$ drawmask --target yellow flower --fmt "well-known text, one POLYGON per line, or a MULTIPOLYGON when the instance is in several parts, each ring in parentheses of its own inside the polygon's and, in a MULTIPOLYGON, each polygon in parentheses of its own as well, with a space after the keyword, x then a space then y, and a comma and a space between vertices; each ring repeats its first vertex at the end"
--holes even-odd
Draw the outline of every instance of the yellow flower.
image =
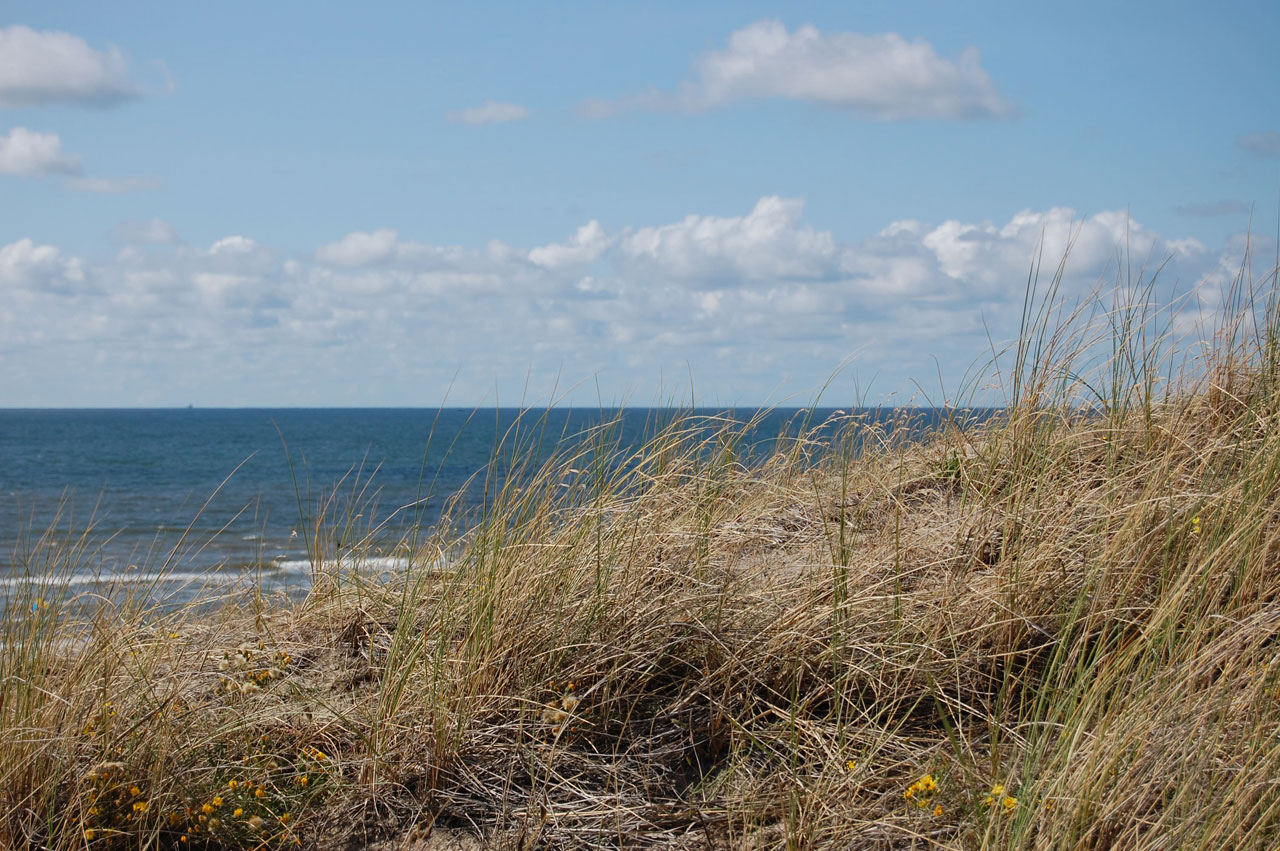
POLYGON ((213 807, 219 807, 223 806, 223 799, 219 796, 215 796, 212 801, 213 807))
POLYGON ((943 814, 943 809, 941 805, 937 804, 934 809, 933 812, 934 817, 941 817, 943 814))
POLYGON ((260 785, 254 792, 255 797, 259 799, 265 797, 265 791, 260 785))
POLYGON ((208 803, 204 803, 201 808, 202 813, 206 815, 212 814, 214 811, 214 807, 208 803))
POLYGON ((309 779, 307 775, 301 775, 296 779, 297 784, 304 787, 308 785, 309 779))
POLYGON ((96 834, 94 829, 86 829, 84 832, 84 839, 87 841, 92 841, 95 837, 96 834))
POLYGON ((129 790, 131 795, 136 797, 142 793, 139 787, 135 785, 132 785, 129 790))
POLYGON ((238 781, 233 779, 229 781, 228 786, 230 789, 235 790, 238 786, 238 781))
POLYGON ((846 763, 847 770, 851 772, 857 769, 857 760, 848 760, 846 763))
POLYGON ((147 801, 139 801, 134 803, 132 808, 135 813, 146 813, 149 805, 147 801))
POLYGON ((280 820, 281 824, 287 824, 291 821, 291 816, 289 813, 285 813, 280 816, 280 820))
POLYGON ((238 807, 233 812, 233 818, 238 818, 243 815, 243 809, 238 807))
POLYGON ((1003 798, 1002 802, 1005 812, 1011 812, 1017 805, 1017 799, 1013 797, 1007 796, 1003 798))

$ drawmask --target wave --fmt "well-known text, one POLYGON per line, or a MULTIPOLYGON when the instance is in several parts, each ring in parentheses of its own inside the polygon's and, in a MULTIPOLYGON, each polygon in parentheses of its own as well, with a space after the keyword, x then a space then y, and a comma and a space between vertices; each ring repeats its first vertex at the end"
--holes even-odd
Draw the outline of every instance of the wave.
POLYGON ((0 577, 0 588, 32 588, 135 585, 170 583, 180 583, 230 585, 242 580, 245 572, 207 571, 132 571, 127 573, 83 574, 55 577, 12 576, 0 577))
MULTIPOLYGON (((344 557, 337 560, 327 560, 318 566, 323 570, 347 567, 356 567, 368 569, 395 570, 404 570, 409 568, 414 561, 408 556, 368 556, 366 557, 344 557)), ((294 559, 277 557, 274 561, 266 563, 265 567, 273 567, 283 573, 310 573, 315 565, 311 559, 294 559)))
MULTIPOLYGON (((273 560, 236 566, 198 570, 131 570, 115 572, 79 573, 54 577, 19 575, 0 576, 0 588, 103 587, 127 585, 175 584, 231 585, 260 576, 273 585, 283 577, 307 577, 314 571, 312 560, 279 556, 273 560)), ((319 566, 321 570, 352 568, 388 572, 408 570, 415 562, 409 556, 388 556, 345 557, 324 562, 319 566)), ((444 567, 446 560, 438 560, 425 566, 432 568, 444 567)))

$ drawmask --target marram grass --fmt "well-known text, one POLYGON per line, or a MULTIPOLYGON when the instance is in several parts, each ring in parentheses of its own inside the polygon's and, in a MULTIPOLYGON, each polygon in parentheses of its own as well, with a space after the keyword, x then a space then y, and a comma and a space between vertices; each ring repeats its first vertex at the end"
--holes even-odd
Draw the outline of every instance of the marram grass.
MULTIPOLYGON (((1271 848, 1280 845, 1280 379, 1274 306, 1253 301, 1228 319, 1195 358, 1145 334, 1153 316, 1106 312, 1111 349, 1094 384, 1077 367, 1097 346, 1064 342, 1097 323, 1080 315, 1028 321, 1005 414, 977 428, 944 428, 918 444, 870 432, 849 416, 841 430, 805 433, 762 460, 740 452, 741 428, 675 416, 638 449, 620 450, 608 428, 537 470, 521 451, 499 452, 507 474, 489 490, 482 516, 420 536, 408 570, 383 580, 321 564, 309 599, 286 607, 249 595, 173 612, 130 600, 91 602, 57 593, 55 582, 11 592, 0 657, 0 844, 9 848, 881 848, 1271 848)), ((50 577, 73 569, 86 552, 84 540, 50 534, 31 544, 26 558, 50 577)))

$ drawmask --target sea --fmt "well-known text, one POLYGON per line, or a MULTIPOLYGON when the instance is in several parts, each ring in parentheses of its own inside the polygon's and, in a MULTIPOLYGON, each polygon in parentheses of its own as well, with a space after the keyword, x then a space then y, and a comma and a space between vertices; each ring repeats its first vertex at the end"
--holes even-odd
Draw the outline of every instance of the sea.
MULTIPOLYGON (((233 588, 258 587, 292 596, 304 595, 321 558, 347 558, 367 569, 393 571, 403 566, 410 542, 424 539, 452 498, 451 518, 475 517, 485 497, 485 482, 504 471, 511 452, 545 458, 609 424, 608 436, 619 448, 636 447, 677 413, 669 409, 258 409, 0 409, 0 590, 40 586, 100 597, 132 587, 180 600, 233 588), (314 530, 322 518, 326 545, 317 551, 314 530)), ((679 412, 699 418, 708 434, 725 421, 754 422, 737 449, 745 457, 765 455, 804 425, 832 431, 849 416, 844 410, 787 408, 762 411, 705 409, 679 412)), ((885 408, 858 412, 863 421, 910 423, 912 431, 927 431, 943 419, 938 410, 885 408)))

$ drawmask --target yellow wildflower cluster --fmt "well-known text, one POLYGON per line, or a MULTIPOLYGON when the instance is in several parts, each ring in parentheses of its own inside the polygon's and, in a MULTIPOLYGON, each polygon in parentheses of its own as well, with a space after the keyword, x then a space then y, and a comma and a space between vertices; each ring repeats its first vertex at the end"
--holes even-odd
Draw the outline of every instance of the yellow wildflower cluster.
POLYGON ((308 745, 299 748, 300 760, 306 770, 320 774, 328 774, 333 766, 331 758, 323 751, 318 748, 308 745))
POLYGON ((110 701, 105 701, 81 729, 81 734, 90 738, 94 738, 105 732, 112 724, 117 712, 115 704, 110 701))
MULTIPOLYGON (((551 725, 553 735, 559 735, 568 728, 568 723, 581 703, 581 699, 575 692, 575 683, 567 682, 563 694, 554 699, 543 708, 541 715, 543 722, 551 725)), ((549 684, 552 691, 556 691, 556 684, 554 680, 549 684)))
POLYGON ((1016 797, 1008 796, 1004 785, 997 783, 992 786, 990 791, 984 801, 984 806, 989 807, 995 807, 998 805, 1007 813, 1011 812, 1016 808, 1018 801, 1016 797))
POLYGON ((287 652, 280 650, 268 656, 262 642, 256 644, 242 643, 233 651, 225 651, 218 667, 223 673, 218 689, 219 694, 249 694, 259 691, 271 681, 284 678, 293 660, 287 652))
POLYGON ((144 823, 151 806, 140 784, 125 782, 126 767, 122 762, 109 761, 100 763, 83 776, 82 832, 85 841, 105 840, 109 842, 116 837, 136 829, 144 823))
POLYGON ((904 792, 904 798, 920 808, 928 808, 938 788, 936 780, 932 774, 925 774, 909 786, 904 792))
POLYGON ((226 781, 225 790, 213 795, 198 806, 171 813, 168 818, 169 829, 180 834, 179 843, 187 846, 194 842, 238 845, 243 842, 258 847, 298 845, 300 841, 292 825, 293 818, 289 812, 280 812, 287 804, 284 792, 277 789, 269 778, 235 777, 226 781))

